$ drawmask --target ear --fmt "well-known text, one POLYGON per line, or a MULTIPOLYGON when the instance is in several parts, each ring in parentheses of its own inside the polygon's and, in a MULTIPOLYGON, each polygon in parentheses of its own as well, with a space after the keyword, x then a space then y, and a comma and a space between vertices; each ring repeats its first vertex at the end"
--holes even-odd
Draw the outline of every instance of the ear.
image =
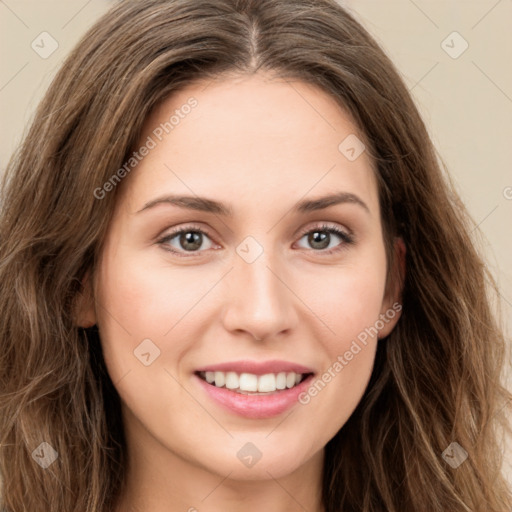
POLYGON ((400 236, 394 239, 394 257, 393 266, 389 280, 387 284, 382 304, 379 325, 384 324, 381 330, 379 327, 378 339, 382 339, 389 335, 397 323, 401 315, 402 307, 402 300, 403 284, 405 280, 406 268, 406 249, 404 241, 400 236))
POLYGON ((88 271, 81 283, 83 288, 78 293, 75 300, 75 307, 74 312, 76 325, 80 327, 87 328, 96 324, 96 314, 94 296, 90 273, 88 271))

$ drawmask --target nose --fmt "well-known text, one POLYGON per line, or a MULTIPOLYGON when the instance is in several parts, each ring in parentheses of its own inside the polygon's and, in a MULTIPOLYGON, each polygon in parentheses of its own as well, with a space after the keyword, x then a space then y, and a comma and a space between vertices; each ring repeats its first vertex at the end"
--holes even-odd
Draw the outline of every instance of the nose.
POLYGON ((297 298, 293 291, 293 285, 290 281, 290 272, 286 272, 275 260, 268 257, 266 251, 254 262, 248 263, 237 256, 233 269, 226 278, 227 294, 224 308, 223 321, 225 329, 233 333, 247 333, 259 341, 266 339, 272 339, 283 333, 295 328, 298 316, 296 308, 297 298))

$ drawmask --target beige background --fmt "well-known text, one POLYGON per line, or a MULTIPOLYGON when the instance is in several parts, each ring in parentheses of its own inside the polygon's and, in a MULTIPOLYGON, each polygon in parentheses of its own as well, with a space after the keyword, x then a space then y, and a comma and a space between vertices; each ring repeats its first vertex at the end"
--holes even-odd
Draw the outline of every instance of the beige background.
MULTIPOLYGON (((447 166, 469 211, 486 238, 485 249, 489 265, 500 284, 504 317, 509 334, 512 326, 512 93, 512 0, 347 0, 343 2, 375 37, 399 68, 428 125, 436 147, 447 166)), ((27 126, 36 105, 62 60, 86 30, 113 2, 105 0, 0 0, 0 40, 1 56, 0 85, 0 171, 4 169, 13 150, 27 126), (30 47, 33 41, 41 46, 39 34, 47 31, 59 46, 49 57, 43 58, 30 47)), ((512 483, 512 449, 508 447, 507 472, 512 483)), ((39 52, 51 50, 51 39, 45 38, 45 45, 39 52)))

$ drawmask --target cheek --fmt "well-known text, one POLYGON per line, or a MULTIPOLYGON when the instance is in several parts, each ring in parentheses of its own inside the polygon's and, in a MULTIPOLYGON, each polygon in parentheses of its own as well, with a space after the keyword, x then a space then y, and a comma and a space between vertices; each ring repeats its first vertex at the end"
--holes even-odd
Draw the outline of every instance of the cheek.
POLYGON ((303 288, 313 311, 323 312, 320 316, 323 335, 319 336, 325 355, 324 364, 321 372, 314 380, 300 400, 303 405, 314 410, 319 422, 326 427, 331 437, 346 422, 357 406, 365 390, 371 375, 378 341, 376 327, 381 310, 385 284, 385 257, 376 257, 379 253, 375 251, 375 256, 363 264, 363 257, 357 263, 334 271, 330 270, 330 279, 313 280, 312 276, 304 282, 303 288))
POLYGON ((206 274, 193 266, 172 268, 161 261, 156 262, 130 252, 118 246, 118 250, 114 251, 111 256, 107 249, 99 270, 99 285, 96 292, 98 305, 97 309, 98 323, 106 362, 109 367, 113 381, 141 363, 134 358, 144 340, 150 339, 154 346, 145 342, 156 353, 160 352, 152 367, 164 366, 171 368, 180 358, 180 354, 187 349, 191 333, 198 324, 197 320, 191 312, 201 299, 205 297, 218 279, 218 275, 206 274), (188 328, 188 337, 183 335, 188 328))
POLYGON ((184 268, 173 268, 161 262, 156 263, 137 255, 118 251, 113 259, 106 259, 101 270, 101 286, 99 296, 103 306, 110 313, 110 317, 105 311, 102 316, 105 324, 111 324, 114 319, 135 338, 152 336, 160 338, 169 331, 208 288, 208 283, 198 277, 198 273, 193 271, 192 267, 184 268))
POLYGON ((363 257, 354 263, 338 268, 329 268, 323 277, 316 268, 311 274, 301 275, 301 292, 307 304, 327 329, 328 334, 325 340, 328 350, 331 355, 346 348, 347 344, 360 333, 369 327, 375 325, 381 311, 385 285, 385 259, 376 257, 364 262, 363 257))

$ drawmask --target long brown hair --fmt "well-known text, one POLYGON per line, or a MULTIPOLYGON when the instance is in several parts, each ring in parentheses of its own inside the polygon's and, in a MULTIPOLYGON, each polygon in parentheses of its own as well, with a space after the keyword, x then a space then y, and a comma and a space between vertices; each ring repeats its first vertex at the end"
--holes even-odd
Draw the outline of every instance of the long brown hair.
POLYGON ((123 0, 91 28, 65 62, 40 105, 27 136, 9 164, 2 187, 0 230, 0 472, 2 484, 2 512, 41 511, 111 512, 123 487, 126 451, 118 394, 106 371, 96 328, 78 329, 73 312, 85 274, 94 270, 120 185, 99 200, 96 193, 128 159, 149 112, 173 92, 199 79, 213 79, 227 73, 252 74, 259 70, 315 84, 338 101, 360 127, 376 168, 383 227, 390 263, 392 237, 401 236, 407 248, 402 317, 393 332, 379 343, 372 379, 356 411, 326 447, 323 498, 326 512, 431 512, 460 511, 503 512, 512 510, 512 495, 501 473, 500 432, 509 428, 504 409, 511 396, 501 383, 506 344, 492 308, 496 287, 472 241, 474 225, 454 191, 408 91, 392 63, 365 29, 333 0, 123 0), (441 455, 455 441, 469 456, 456 470, 441 455), (44 455, 58 458, 44 469, 36 461, 44 455))

